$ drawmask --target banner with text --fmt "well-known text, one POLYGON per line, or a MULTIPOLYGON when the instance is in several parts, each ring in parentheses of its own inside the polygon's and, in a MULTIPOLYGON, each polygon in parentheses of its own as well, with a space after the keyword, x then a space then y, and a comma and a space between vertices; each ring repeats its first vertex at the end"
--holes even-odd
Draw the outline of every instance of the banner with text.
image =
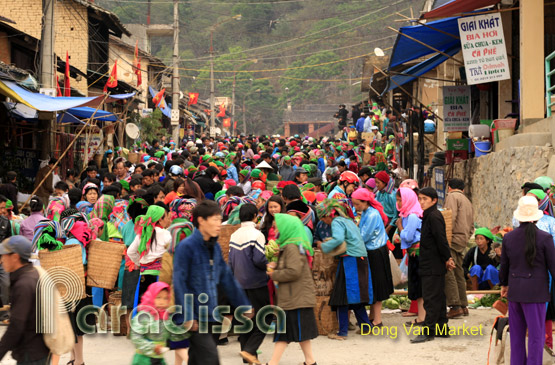
POLYGON ((468 85, 471 85, 503 80, 510 79, 510 75, 501 17, 499 13, 460 18, 458 20, 461 44, 464 59, 467 82, 468 85))
POLYGON ((470 86, 443 86, 443 108, 444 132, 452 132, 467 131, 471 120, 471 93, 470 86))

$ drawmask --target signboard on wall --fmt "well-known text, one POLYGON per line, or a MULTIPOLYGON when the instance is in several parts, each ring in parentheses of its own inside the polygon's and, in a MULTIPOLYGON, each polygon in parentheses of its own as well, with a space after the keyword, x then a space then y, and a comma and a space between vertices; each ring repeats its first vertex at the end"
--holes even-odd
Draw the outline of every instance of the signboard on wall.
POLYGON ((436 167, 434 170, 435 178, 435 188, 437 192, 438 196, 438 206, 442 208, 445 201, 445 185, 444 170, 445 169, 436 167))
POLYGON ((452 132, 467 131, 471 120, 471 95, 470 86, 459 85, 461 86, 443 86, 442 90, 443 92, 443 108, 444 132, 452 132))
POLYGON ((501 15, 498 13, 459 18, 458 21, 461 44, 464 59, 467 84, 471 85, 503 80, 510 79, 509 64, 507 57, 501 15))

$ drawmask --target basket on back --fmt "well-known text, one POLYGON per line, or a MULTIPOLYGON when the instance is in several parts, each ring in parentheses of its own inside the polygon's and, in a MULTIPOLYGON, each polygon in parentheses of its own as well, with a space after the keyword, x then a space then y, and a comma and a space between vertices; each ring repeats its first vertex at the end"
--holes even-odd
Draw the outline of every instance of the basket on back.
POLYGON ((60 294, 61 298, 65 301, 69 301, 83 298, 85 295, 85 274, 82 256, 82 249, 80 245, 67 245, 58 250, 50 251, 45 249, 38 252, 41 267, 52 277, 60 294), (68 275, 69 272, 75 275, 68 275))
POLYGON ((107 289, 113 289, 115 286, 119 271, 121 266, 123 254, 126 246, 122 243, 93 240, 88 247, 87 281, 87 285, 107 289))
POLYGON ((242 226, 238 224, 236 225, 222 225, 221 228, 220 234, 218 238, 218 242, 221 248, 222 254, 223 257, 226 262, 228 261, 229 251, 229 244, 231 235, 242 226))

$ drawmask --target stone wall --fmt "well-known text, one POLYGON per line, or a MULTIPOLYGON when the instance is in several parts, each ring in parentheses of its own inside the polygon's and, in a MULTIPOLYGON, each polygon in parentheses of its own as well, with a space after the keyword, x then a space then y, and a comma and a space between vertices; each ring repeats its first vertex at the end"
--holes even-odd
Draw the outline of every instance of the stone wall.
MULTIPOLYGON (((455 164, 452 177, 460 178, 465 181, 465 192, 472 202, 474 209, 474 219, 477 225, 492 228, 499 225, 503 226, 511 224, 513 212, 516 208, 521 194, 521 187, 523 183, 533 180, 538 177, 546 174, 551 156, 555 153, 551 146, 534 147, 523 147, 511 148, 455 164)), ((445 177, 449 177, 449 167, 445 166, 445 177)))

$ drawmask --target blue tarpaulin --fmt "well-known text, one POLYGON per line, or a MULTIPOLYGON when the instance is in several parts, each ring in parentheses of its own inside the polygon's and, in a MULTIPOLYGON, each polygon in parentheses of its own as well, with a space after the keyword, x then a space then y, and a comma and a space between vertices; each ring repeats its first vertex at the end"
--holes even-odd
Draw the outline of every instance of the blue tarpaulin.
POLYGON ((422 42, 442 52, 453 49, 455 47, 460 45, 457 16, 445 19, 427 23, 428 26, 438 29, 449 34, 445 34, 438 31, 422 25, 402 27, 398 30, 402 33, 398 35, 390 60, 389 69, 407 62, 436 52, 432 49, 402 35, 405 34, 422 42))
POLYGON ((95 114, 95 108, 85 107, 78 107, 76 108, 72 108, 67 110, 67 112, 78 118, 86 119, 90 118, 94 113, 94 119, 102 121, 110 121, 114 122, 119 119, 111 112, 106 111, 102 110, 97 110, 95 114))
MULTIPOLYGON (((442 63, 446 61, 448 57, 438 53, 437 54, 422 62, 416 65, 410 67, 404 70, 399 74, 392 75, 388 82, 388 86, 382 95, 387 92, 399 86, 401 86, 424 74, 438 66, 442 63)), ((461 48, 460 44, 450 49, 444 51, 452 57, 459 52, 461 48)))

